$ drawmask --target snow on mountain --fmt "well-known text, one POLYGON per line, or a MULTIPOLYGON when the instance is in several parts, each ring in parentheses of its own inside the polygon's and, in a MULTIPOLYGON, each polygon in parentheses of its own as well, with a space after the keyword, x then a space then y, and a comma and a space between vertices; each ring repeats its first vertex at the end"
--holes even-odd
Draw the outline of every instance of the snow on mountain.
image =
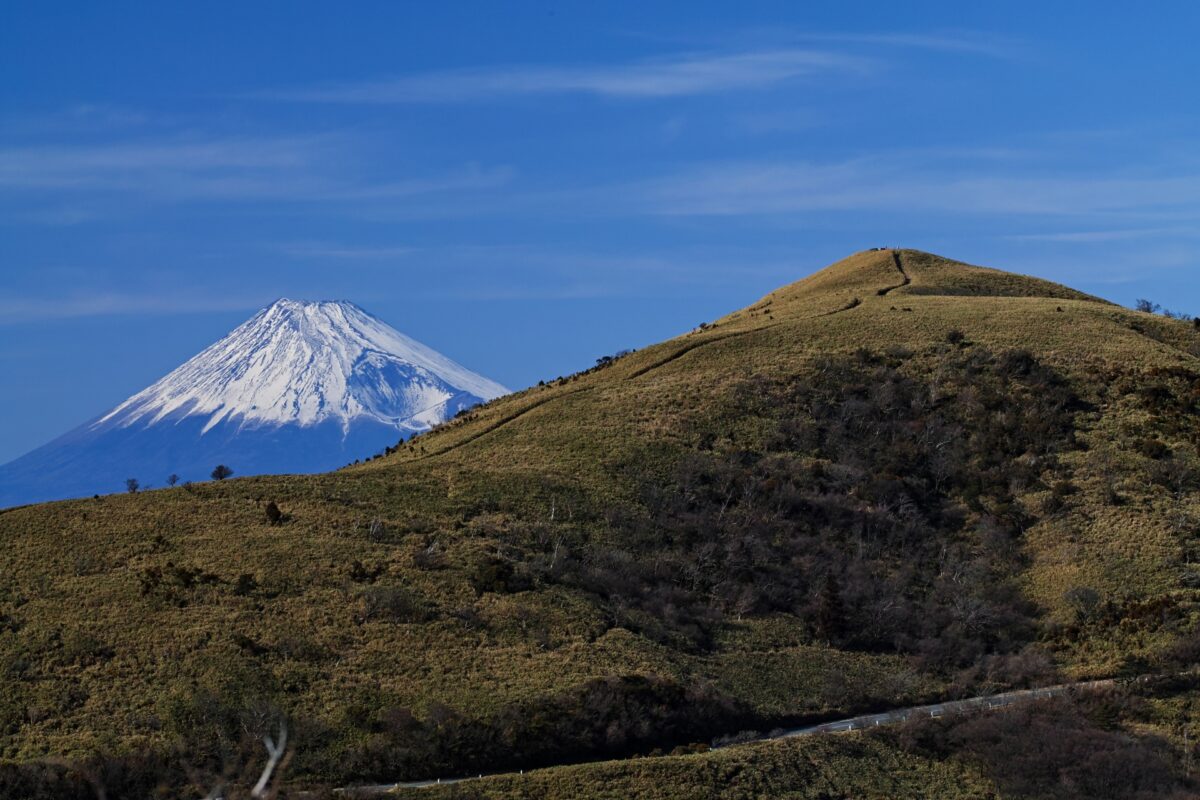
POLYGON ((324 471, 375 453, 409 433, 428 429, 462 410, 507 393, 506 389, 399 332, 352 303, 341 301, 309 302, 280 299, 152 385, 91 422, 0 468, 0 506, 116 490, 131 476, 146 484, 174 473, 185 479, 204 479, 216 463, 228 463, 240 474, 324 471))
POLYGON ((237 420, 242 424, 313 425, 333 418, 346 427, 356 418, 366 417, 407 430, 423 430, 444 419, 444 404, 463 393, 485 401, 507 393, 503 386, 478 375, 399 332, 353 304, 345 301, 301 302, 282 298, 156 383, 124 402, 92 424, 94 428, 146 421, 153 425, 178 415, 207 415, 206 431, 224 420, 237 420))

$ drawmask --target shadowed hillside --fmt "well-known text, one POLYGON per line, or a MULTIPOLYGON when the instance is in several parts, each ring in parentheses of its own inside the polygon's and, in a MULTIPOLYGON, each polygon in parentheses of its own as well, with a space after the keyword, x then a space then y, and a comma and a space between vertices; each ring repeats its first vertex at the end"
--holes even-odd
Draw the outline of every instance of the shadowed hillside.
MULTIPOLYGON (((296 782, 373 782, 646 753, 754 727, 1056 680, 1177 670, 1197 647, 1200 533, 1200 336, 1191 324, 1126 310, 1058 285, 905 249, 861 252, 691 333, 487 404, 372 461, 326 475, 261 477, 14 509, 0 515, 0 667, 11 688, 0 701, 0 757, 23 766, 21 780, 51 780, 31 763, 101 753, 131 774, 158 768, 119 760, 135 752, 189 765, 183 783, 239 762, 246 735, 286 715, 295 747, 288 774, 296 782)), ((946 772, 936 765, 954 748, 939 738, 937 747, 863 741, 851 759, 874 770, 1003 785, 977 758, 946 772)), ((762 745, 738 770, 775 763, 780 745, 762 745)), ((703 774, 721 775, 732 757, 714 755, 703 774)), ((1176 696, 1158 723, 1182 713, 1176 696)))

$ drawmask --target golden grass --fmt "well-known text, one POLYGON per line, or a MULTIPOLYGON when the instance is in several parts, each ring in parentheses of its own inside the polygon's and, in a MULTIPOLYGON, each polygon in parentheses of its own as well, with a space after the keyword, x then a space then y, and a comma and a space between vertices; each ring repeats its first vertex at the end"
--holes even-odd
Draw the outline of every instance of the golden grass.
MULTIPOLYGON (((0 613, 21 621, 18 631, 0 629, 0 670, 20 668, 22 677, 10 683, 8 734, 0 718, 0 757, 72 756, 93 747, 138 748, 165 740, 160 723, 163 693, 205 674, 214 659, 246 660, 234 636, 247 637, 273 653, 258 665, 289 690, 296 712, 328 717, 362 692, 419 710, 437 701, 482 719, 510 702, 549 695, 604 675, 645 674, 709 680, 761 713, 784 716, 832 709, 830 682, 841 677, 896 702, 936 692, 937 682, 914 675, 901 658, 846 653, 789 640, 787 620, 748 620, 732 626, 716 654, 699 658, 607 624, 596 604, 561 587, 506 596, 476 595, 465 576, 472 559, 503 545, 502 530, 511 520, 551 524, 561 531, 629 496, 613 465, 649 441, 668 449, 686 439, 690 420, 709 414, 728 385, 751 374, 789 375, 823 353, 900 348, 936 354, 950 330, 962 330, 970 346, 1029 349, 1083 386, 1096 374, 1200 367, 1191 326, 1125 310, 1044 281, 968 266, 913 251, 900 253, 912 284, 878 295, 900 280, 890 251, 867 251, 783 289, 703 330, 646 348, 602 369, 497 400, 381 459, 322 476, 274 476, 21 508, 0 513, 0 613), (355 560, 382 567, 381 583, 404 587, 431 613, 428 622, 361 620, 361 585, 347 577, 355 560), (142 574, 170 562, 212 572, 224 582, 190 589, 182 606, 138 590, 142 574), (63 656, 71 637, 93 640, 111 655, 63 656), (432 541, 444 551, 445 569, 422 568, 416 558, 432 541), (261 507, 270 498, 291 517, 284 526, 268 526, 261 507), (239 574, 254 575, 260 588, 242 597, 231 590, 239 574), (387 538, 371 535, 373 520, 381 522, 387 538)), ((1071 620, 1065 592, 1086 585, 1108 597, 1151 598, 1174 593, 1195 606, 1195 592, 1181 587, 1181 550, 1167 518, 1178 509, 1158 490, 1137 482, 1125 488, 1130 502, 1113 508, 1102 503, 1099 475, 1124 454, 1138 412, 1121 398, 1097 398, 1086 452, 1071 455, 1080 490, 1060 516, 1027 532, 1026 592, 1058 622, 1071 620)), ((741 796, 813 796, 825 763, 861 766, 863 796, 882 796, 920 774, 931 797, 988 791, 968 770, 910 761, 866 743, 847 749, 841 741, 782 745, 695 757, 682 772, 668 759, 557 773, 529 784, 500 785, 498 796, 678 797, 661 784, 688 774, 746 776, 741 796), (633 780, 642 794, 604 794, 633 780), (777 766, 749 769, 760 758, 777 766)), ((1161 631, 1067 644, 1055 651, 1067 671, 1099 673, 1166 646, 1171 636, 1161 631)))
POLYGON ((854 734, 843 736, 786 740, 752 745, 700 754, 649 758, 532 771, 520 776, 497 776, 462 784, 396 791, 389 796, 408 798, 487 798, 491 800, 592 798, 596 800, 670 800, 717 797, 727 800, 748 800, 767 797, 803 800, 845 797, 879 800, 905 798, 970 800, 997 797, 995 786, 971 766, 953 761, 942 762, 905 753, 872 738, 854 734))

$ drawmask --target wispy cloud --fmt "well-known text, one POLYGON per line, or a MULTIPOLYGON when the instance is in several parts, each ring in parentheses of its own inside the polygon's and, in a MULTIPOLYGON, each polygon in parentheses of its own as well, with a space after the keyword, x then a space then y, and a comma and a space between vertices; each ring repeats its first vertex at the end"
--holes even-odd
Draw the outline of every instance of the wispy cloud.
POLYGON ((925 33, 888 32, 884 33, 803 33, 791 34, 796 40, 803 41, 872 45, 963 53, 1010 59, 1027 50, 1027 45, 1015 39, 968 31, 925 33))
POLYGON ((1151 170, 1143 173, 1106 175, 1072 173, 1057 175, 977 164, 950 168, 940 164, 915 164, 904 158, 875 157, 832 162, 759 161, 702 166, 614 191, 635 200, 644 212, 680 216, 733 216, 787 214, 811 211, 854 211, 933 212, 950 214, 1057 215, 1065 216, 1110 215, 1168 217, 1172 215, 1194 216, 1200 213, 1200 173, 1167 175, 1151 170))
MULTIPOLYGON (((263 245, 299 259, 317 261, 319 268, 290 275, 285 291, 293 296, 317 297, 351 295, 357 302, 392 302, 398 290, 408 299, 509 302, 657 297, 669 286, 673 296, 717 287, 742 290, 749 279, 767 286, 798 273, 793 261, 782 253, 758 254, 751 260, 737 249, 673 247, 659 252, 561 248, 535 244, 476 244, 408 245, 343 242, 301 241, 263 245), (360 271, 367 263, 376 268, 420 276, 420 281, 378 281, 378 273, 360 271), (345 271, 329 267, 347 261, 345 271), (357 277, 347 282, 345 278, 356 271, 357 277), (329 276, 342 272, 340 279, 329 276)), ((97 288, 32 293, 0 289, 0 328, 54 320, 114 316, 148 316, 239 311, 248 313, 267 304, 281 291, 278 285, 257 292, 253 287, 221 293, 200 285, 185 289, 159 282, 158 287, 127 291, 97 288)), ((73 286, 97 280, 87 269, 55 267, 50 285, 73 286)))
POLYGON ((819 74, 838 73, 860 73, 871 69, 877 62, 867 57, 816 49, 785 48, 727 54, 687 55, 622 64, 579 67, 549 66, 508 66, 423 73, 370 82, 347 83, 264 93, 259 96, 282 101, 375 104, 452 102, 503 96, 577 93, 620 98, 666 98, 761 88, 819 74))
POLYGON ((102 219, 104 214, 101 209, 80 204, 60 203, 44 208, 25 208, 9 212, 0 218, 0 225, 25 226, 69 227, 102 219))
POLYGON ((0 128, 9 136, 79 135, 89 133, 98 133, 139 128, 168 121, 159 114, 152 115, 142 110, 104 104, 81 103, 46 111, 0 113, 0 128))
POLYGON ((149 293, 143 294, 108 291, 69 294, 61 297, 7 295, 0 299, 0 325, 9 325, 48 320, 129 314, 150 315, 248 310, 262 306, 271 299, 262 297, 206 296, 199 293, 179 294, 149 293))
POLYGON ((479 164, 468 164, 461 167, 440 173, 436 176, 389 181, 373 182, 339 189, 331 187, 327 196, 331 199, 356 200, 387 199, 399 199, 414 196, 499 188, 509 184, 517 173, 513 168, 506 166, 487 167, 479 164))
POLYGON ((735 115, 730 121, 730 127, 739 134, 759 135, 785 133, 794 133, 815 128, 828 123, 828 116, 808 108, 785 108, 783 109, 768 109, 735 115))
POLYGON ((299 259, 354 262, 375 261, 382 269, 420 270, 422 285, 405 289, 425 297, 460 297, 505 299, 560 296, 643 296, 658 286, 673 286, 677 290, 713 286, 739 286, 749 276, 788 274, 795 267, 784 254, 759 252, 755 259, 747 259, 739 248, 722 249, 709 247, 699 250, 677 245, 663 252, 647 252, 643 247, 632 253, 617 248, 580 249, 521 243, 396 245, 316 242, 290 242, 266 246, 299 259), (512 275, 521 278, 514 284, 512 275))
POLYGON ((309 142, 291 139, 231 139, 193 142, 137 142, 98 145, 21 147, 0 149, 0 185, 58 188, 111 180, 115 176, 155 172, 194 173, 217 169, 274 169, 294 167, 309 162, 309 142))
POLYGON ((231 138, 113 142, 100 144, 51 145, 31 147, 11 146, 0 149, 0 188, 61 190, 96 188, 117 189, 144 188, 149 185, 194 187, 201 183, 215 181, 221 177, 277 175, 309 166, 317 157, 317 138, 231 138))
POLYGON ((364 261, 389 260, 407 257, 421 250, 411 246, 398 245, 376 246, 363 246, 322 242, 293 242, 279 245, 277 249, 287 255, 300 258, 344 260, 364 261))
POLYGON ((1200 230, 1190 227, 1166 227, 1126 228, 1099 230, 1067 231, 1019 234, 1011 235, 1005 238, 1019 241, 1091 244, 1096 243, 1126 241, 1165 236, 1178 236, 1193 237, 1200 236, 1200 230))
MULTIPOLYGON (((77 210, 84 197, 109 194, 132 194, 176 201, 197 200, 357 203, 394 201, 423 196, 482 190, 503 186, 514 177, 509 167, 467 164, 432 174, 388 177, 367 169, 360 156, 361 144, 339 135, 318 136, 210 138, 195 137, 36 146, 0 146, 0 194, 29 193, 73 199, 77 210)), ((73 215, 35 209, 48 223, 58 217, 69 223, 73 215)))

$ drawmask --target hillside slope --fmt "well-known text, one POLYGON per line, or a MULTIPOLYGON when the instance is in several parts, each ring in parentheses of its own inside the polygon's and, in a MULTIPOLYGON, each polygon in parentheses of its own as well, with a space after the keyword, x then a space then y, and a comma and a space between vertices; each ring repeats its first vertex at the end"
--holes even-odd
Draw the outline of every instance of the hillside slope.
POLYGON ((182 748, 194 775, 226 762, 242 735, 279 713, 293 719, 296 781, 374 782, 643 752, 751 727, 1056 679, 1146 672, 1175 666, 1190 652, 1200 611, 1198 423, 1200 335, 1188 324, 1129 311, 1054 284, 904 250, 859 253, 692 333, 489 403, 370 462, 325 475, 261 477, 0 512, 0 667, 13 687, 0 701, 0 757, 18 762, 182 748), (269 501, 285 512, 274 524, 263 513, 269 501))

